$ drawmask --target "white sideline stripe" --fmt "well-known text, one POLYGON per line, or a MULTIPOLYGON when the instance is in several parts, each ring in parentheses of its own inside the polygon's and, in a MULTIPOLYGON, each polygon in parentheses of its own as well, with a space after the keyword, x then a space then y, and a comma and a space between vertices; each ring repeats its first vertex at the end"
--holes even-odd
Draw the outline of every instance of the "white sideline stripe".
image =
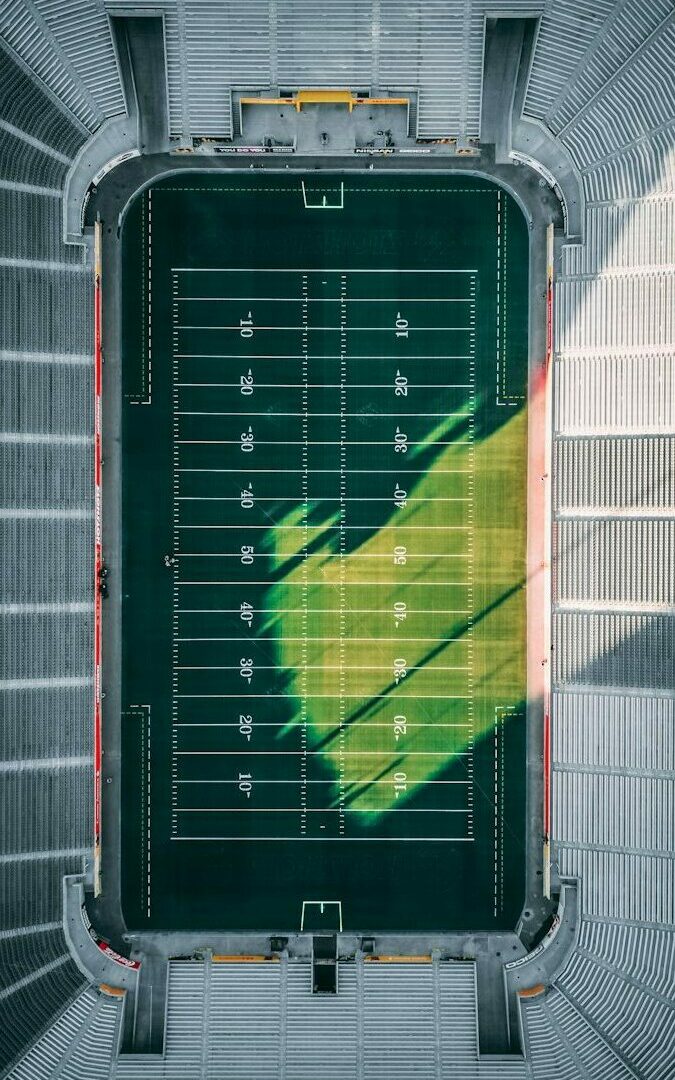
POLYGON ((73 273, 84 273, 88 272, 88 267, 83 263, 70 263, 51 260, 44 260, 0 257, 0 267, 12 269, 34 269, 50 271, 63 271, 73 273))
POLYGON ((18 432, 6 431, 0 433, 0 443, 5 444, 45 444, 86 445, 93 445, 94 440, 93 435, 58 434, 30 432, 18 432))
POLYGON ((0 691, 8 691, 30 689, 46 689, 88 687, 93 686, 93 672, 91 676, 81 677, 28 678, 24 679, 10 679, 0 680, 0 691))
MULTIPOLYGON (((376 527, 367 525, 357 526, 341 526, 345 530, 377 532, 396 530, 415 531, 470 531, 470 526, 422 526, 398 525, 376 527)), ((213 525, 179 525, 178 529, 236 529, 241 531, 242 525, 231 525, 215 524, 213 525)), ((304 529, 304 525, 279 525, 275 527, 277 531, 284 530, 293 530, 304 529)), ((269 525, 246 525, 246 529, 258 529, 269 530, 269 525)), ((321 528, 323 532, 331 530, 340 529, 341 525, 328 525, 321 528)))
POLYGON ((0 190, 5 190, 61 199, 62 191, 59 189, 22 182, 0 179, 0 190))
MULTIPOLYGON (((428 475, 428 469, 417 469, 403 468, 399 469, 344 469, 344 475, 367 475, 371 477, 375 475, 428 475)), ((277 477, 281 475, 303 475, 304 470, 300 469, 273 468, 252 468, 245 471, 254 474, 268 474, 277 477)), ((177 473, 230 473, 241 474, 243 468, 211 468, 184 467, 176 469, 177 473)), ((456 469, 440 470, 434 469, 434 475, 472 475, 473 469, 456 469)), ((312 474, 321 474, 340 475, 341 469, 313 469, 312 474)))
MULTIPOLYGON (((252 840, 258 841, 289 842, 340 842, 344 841, 353 842, 373 842, 371 837, 341 836, 312 837, 304 835, 300 836, 243 836, 219 835, 186 837, 171 835, 170 840, 188 842, 223 841, 251 843, 252 840)), ((377 843, 390 842, 432 842, 436 843, 475 842, 473 836, 421 836, 377 837, 377 843)), ((379 808, 377 813, 400 812, 402 811, 383 809, 379 808)), ((444 811, 407 811, 408 813, 417 812, 441 813, 444 811)), ((298 813, 301 811, 290 811, 298 813)))
MULTIPOLYGON (((350 643, 365 642, 373 643, 386 642, 420 642, 436 644, 452 642, 462 644, 468 644, 467 638, 419 637, 355 637, 350 635, 350 643)), ((273 637, 258 637, 252 638, 230 637, 176 637, 176 642, 233 641, 250 645, 271 642, 277 643, 277 639, 273 637)), ((290 637, 284 636, 284 642, 307 641, 333 644, 338 641, 340 637, 290 637)), ((321 721, 315 720, 312 726, 320 726, 321 721)), ((286 723, 279 725, 286 727, 286 723)))
MULTIPOLYGON (((366 414, 359 412, 352 413, 344 412, 317 412, 309 413, 311 418, 354 418, 361 419, 365 414, 369 419, 384 418, 406 419, 410 418, 442 418, 469 417, 473 413, 466 411, 449 411, 430 413, 395 413, 373 412, 366 414)), ((269 417, 269 412, 205 410, 176 410, 176 416, 192 416, 237 417, 241 418, 256 417, 269 417)), ((304 417, 304 412, 287 412, 275 411, 274 417, 300 418, 304 417)))
POLYGON ((58 161, 68 166, 72 165, 72 159, 67 156, 50 145, 30 135, 22 129, 5 120, 0 119, 0 129, 4 130, 19 139, 58 161))
MULTIPOLYGON (((372 807, 367 808, 346 806, 342 807, 311 808, 289 807, 250 807, 236 808, 225 807, 183 808, 173 807, 172 814, 207 813, 219 814, 242 813, 246 814, 265 813, 277 814, 282 813, 298 814, 311 813, 321 814, 364 813, 401 813, 404 807, 378 807, 375 812, 372 807)), ((471 809, 464 809, 438 808, 440 809, 408 809, 404 811, 409 814, 462 814, 471 816, 471 809)), ((321 783, 332 784, 336 782, 332 781, 307 781, 308 784, 321 783)), ((362 781, 344 778, 344 784, 358 783, 362 781)), ((369 783, 378 783, 391 784, 391 780, 386 781, 373 781, 369 783)), ((354 838, 341 836, 331 838, 337 840, 354 838)), ((253 835, 250 840, 259 839, 253 835)), ((265 781, 255 781, 257 785, 265 781)), ((377 837, 378 842, 383 838, 377 837)), ((306 839, 302 836, 297 839, 306 839)), ((295 783, 303 783, 299 780, 295 783)))
MULTIPOLYGON (((298 354, 189 354, 175 353, 174 358, 179 359, 221 359, 256 360, 298 360, 298 354)), ((423 361, 472 360, 472 355, 454 354, 440 354, 432 356, 427 356, 421 355, 412 355, 406 358, 407 364, 423 361)), ((349 359, 357 361, 392 361, 392 356, 360 354, 352 354, 349 359)), ((309 360, 330 360, 336 362, 340 361, 334 354, 326 355, 312 354, 309 360)), ((359 387, 359 383, 346 384, 347 390, 359 387)))
POLYGON ((34 970, 29 974, 25 976, 6 988, 0 991, 0 1001, 5 1000, 15 993, 67 963, 71 960, 70 954, 68 953, 34 970))
POLYGON ((93 358, 87 354, 77 354, 21 351, 13 350, 0 350, 0 361, 6 362, 52 364, 86 366, 93 365, 93 358))
MULTIPOLYGON (((179 694, 175 697, 186 700, 209 699, 268 700, 274 699, 289 700, 293 698, 301 699, 303 694, 179 694)), ((401 694, 396 692, 395 696, 397 700, 406 699, 419 701, 424 700, 470 700, 471 695, 456 695, 442 694, 438 695, 422 694, 401 694)), ((363 694, 311 694, 313 699, 322 698, 332 700, 340 700, 342 696, 346 699, 363 701, 363 694)), ((392 693, 385 694, 371 694, 369 699, 392 699, 392 693)))
POLYGON ((0 930, 0 941, 16 939, 20 937, 31 936, 37 934, 50 932, 62 929, 63 922, 59 921, 23 926, 5 930, 0 930))
POLYGON ((8 761, 0 761, 0 774, 12 774, 27 771, 38 771, 44 769, 48 770, 72 768, 79 768, 90 767, 94 757, 90 756, 78 756, 51 758, 23 759, 8 761))
MULTIPOLYGON (((179 381, 175 385, 182 388, 227 388, 240 389, 240 383, 212 382, 191 382, 179 381)), ((471 388, 471 383, 429 384, 416 383, 409 389, 440 389, 471 388)), ((305 389, 305 385, 301 383, 255 383, 257 389, 305 389)), ((391 384, 375 384, 349 383, 346 387, 346 391, 362 389, 381 389, 391 392, 391 384)), ((340 384, 321 383, 316 384, 307 383, 306 389, 341 389, 340 384)))
POLYGON ((65 519, 78 520, 93 519, 93 511, 85 509, 35 508, 12 508, 0 507, 0 519, 65 519))
POLYGON ((91 848, 87 847, 72 847, 74 848, 57 849, 53 849, 41 851, 26 851, 0 855, 0 865, 15 863, 29 863, 37 860, 42 861, 46 861, 54 859, 77 857, 83 857, 89 854, 91 848))
MULTIPOLYGON (((299 296, 289 297, 276 297, 258 296, 254 297, 232 296, 176 296, 175 300, 186 302, 193 301, 246 302, 289 302, 301 305, 305 303, 334 303, 339 304, 362 303, 386 303, 397 304, 420 303, 471 303, 473 298, 428 298, 394 297, 351 298, 329 297, 303 298, 299 296)), ((315 329, 310 325, 307 329, 315 329)))
POLYGON ((17 615, 52 614, 84 614, 93 611, 93 601, 87 601, 28 603, 21 602, 0 604, 0 616, 17 615))
MULTIPOLYGON (((431 274, 477 274, 477 269, 408 269, 378 268, 364 269, 324 268, 318 269, 296 268, 236 268, 232 267, 220 268, 170 267, 172 271, 179 272, 214 273, 247 273, 302 274, 306 273, 320 275, 327 273, 333 273, 341 275, 364 274, 431 274)), ((245 296, 240 299, 250 299, 245 296)))
MULTIPOLYGON (((364 581, 344 582, 344 587, 383 586, 398 586, 405 588, 429 587, 434 588, 441 586, 467 587, 471 583, 463 581, 433 582, 415 580, 411 581, 400 580, 402 581, 376 581, 372 582, 364 581)), ((175 584, 185 586, 219 586, 242 585, 240 580, 187 580, 179 579, 175 584)), ((246 586, 269 586, 269 581, 245 581, 246 586)), ((304 587, 304 582, 286 581, 282 583, 284 587, 304 587)), ((309 581, 308 585, 325 585, 325 582, 318 580, 314 582, 309 581)))
MULTIPOLYGON (((245 753, 247 757, 272 757, 289 756, 298 757, 309 756, 324 757, 324 751, 251 751, 247 749, 245 753)), ((418 757, 447 757, 470 756, 470 751, 465 752, 453 751, 451 755, 444 751, 439 752, 431 751, 406 751, 405 758, 418 757)), ((176 756, 225 756, 242 757, 242 751, 197 751, 176 751, 176 756)), ((352 756, 359 758, 369 756, 380 758, 389 755, 384 751, 343 751, 343 755, 347 757, 352 756)), ((192 780, 180 780, 179 783, 238 783, 238 780, 219 780, 196 779, 192 780)), ((292 780, 256 780, 255 783, 302 783, 300 779, 292 780)), ((468 783, 470 781, 424 781, 423 783, 468 783)), ((310 780, 306 783, 334 783, 334 780, 310 780)), ((371 781, 375 783, 381 783, 386 781, 371 781)))

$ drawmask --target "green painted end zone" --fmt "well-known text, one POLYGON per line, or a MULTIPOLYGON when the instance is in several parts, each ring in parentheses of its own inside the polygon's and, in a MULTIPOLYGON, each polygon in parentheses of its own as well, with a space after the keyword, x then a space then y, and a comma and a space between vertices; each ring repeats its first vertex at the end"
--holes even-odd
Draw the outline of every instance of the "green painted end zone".
POLYGON ((499 930, 514 927, 524 897, 525 811, 525 608, 528 231, 520 209, 502 189, 478 179, 353 179, 285 178, 193 176, 159 183, 136 199, 125 222, 123 256, 123 910, 129 927, 298 930, 305 901, 339 901, 345 931, 499 930))

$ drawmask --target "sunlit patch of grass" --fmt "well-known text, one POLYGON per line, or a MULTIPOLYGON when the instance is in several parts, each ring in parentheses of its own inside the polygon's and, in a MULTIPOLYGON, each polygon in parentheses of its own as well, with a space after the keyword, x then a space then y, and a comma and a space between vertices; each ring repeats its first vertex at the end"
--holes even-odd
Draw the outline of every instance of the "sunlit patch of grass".
MULTIPOLYGON (((377 531, 342 558, 295 563, 284 580, 273 587, 273 607, 284 608, 284 592, 298 592, 294 583, 304 583, 307 611, 278 615, 278 663, 292 673, 288 692, 305 697, 309 742, 338 773, 344 763, 344 798, 347 805, 364 810, 360 823, 377 819, 378 812, 415 797, 426 782, 463 758, 474 742, 494 727, 495 707, 513 705, 525 699, 526 618, 524 584, 526 525, 525 457, 528 416, 523 408, 471 448, 467 444, 440 446, 428 472, 408 491, 407 506, 393 510, 387 524, 397 524, 396 541, 391 532, 377 531), (433 615, 434 628, 425 641, 408 641, 400 646, 380 643, 376 639, 395 635, 394 603, 404 597, 409 613, 451 610, 456 614, 433 615), (426 533, 408 532, 408 556, 404 572, 405 590, 394 583, 393 546, 413 521, 416 526, 442 526, 426 533), (396 680, 391 650, 405 657, 407 675, 396 680), (346 712, 340 723, 339 707, 341 670, 345 672, 346 712), (475 486, 471 503, 437 501, 470 494, 470 468, 475 486), (343 590, 347 601, 344 638, 340 637, 340 607, 343 590), (406 774, 405 791, 395 796, 395 775, 406 774), (472 580, 473 602, 467 615, 465 581, 472 580), (344 580, 373 583, 342 590, 344 580), (302 634, 311 639, 303 652, 302 634)), ((427 440, 446 441, 462 419, 453 418, 434 429, 427 440)), ((403 638, 414 616, 408 614, 399 635, 403 638)), ((282 534, 272 529, 268 538, 273 547, 282 534)), ((302 507, 288 516, 303 522, 302 507)), ((424 615, 414 617, 418 631, 424 615)), ((287 726, 300 722, 296 714, 287 726)))

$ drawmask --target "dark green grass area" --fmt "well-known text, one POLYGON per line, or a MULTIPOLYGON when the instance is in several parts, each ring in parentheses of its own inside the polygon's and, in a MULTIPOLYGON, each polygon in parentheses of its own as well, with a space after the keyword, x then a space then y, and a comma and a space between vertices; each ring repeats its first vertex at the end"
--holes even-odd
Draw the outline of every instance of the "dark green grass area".
POLYGON ((161 182, 135 200, 123 228, 123 911, 131 928, 298 930, 303 901, 340 901, 344 929, 365 931, 500 930, 514 927, 524 898, 525 810, 525 604, 528 234, 523 216, 510 196, 489 182, 470 178, 346 180, 306 178, 306 206, 299 178, 193 176, 161 182))

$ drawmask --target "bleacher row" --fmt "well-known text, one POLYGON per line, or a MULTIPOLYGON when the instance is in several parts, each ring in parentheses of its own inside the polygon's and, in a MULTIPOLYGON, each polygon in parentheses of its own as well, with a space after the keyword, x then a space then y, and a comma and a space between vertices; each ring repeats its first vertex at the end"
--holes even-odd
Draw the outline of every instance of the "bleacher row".
POLYGON ((660 1080, 673 1074, 673 1037, 675 1029, 673 970, 672 961, 675 939, 673 930, 657 930, 608 924, 603 920, 582 923, 579 945, 564 972, 557 978, 555 986, 545 997, 529 999, 523 1008, 535 1077, 571 1077, 586 1076, 603 1080, 608 1076, 645 1078, 649 1080, 660 1080), (546 1047, 552 1060, 560 1053, 559 1071, 538 1071, 538 1046, 546 1047), (569 1058, 582 1066, 575 1073, 568 1063, 569 1058))
POLYGON ((582 918, 578 948, 547 994, 523 1004, 527 1041, 535 1078, 662 1078, 674 1073, 675 990, 671 959, 675 941, 675 848, 672 824, 674 806, 675 662, 673 559, 675 552, 675 457, 673 289, 675 278, 671 220, 675 208, 673 83, 665 76, 675 58, 673 7, 667 0, 582 5, 564 0, 542 22, 532 68, 526 110, 567 145, 581 174, 587 200, 585 245, 565 247, 556 293, 553 474, 554 494, 553 830, 560 873, 580 879, 582 918))
POLYGON ((2 839, 0 858, 0 1072, 84 987, 85 981, 70 957, 61 927, 63 874, 81 872, 91 839, 91 607, 92 546, 90 282, 81 248, 66 248, 61 241, 61 195, 66 171, 86 135, 63 107, 57 106, 7 54, 0 49, 0 458, 0 636, 2 655, 0 678, 0 815, 2 839))
MULTIPOLYGON (((527 1080, 529 1070, 522 1059, 479 1062, 476 1029, 475 966, 469 962, 406 964, 340 963, 338 998, 321 998, 311 994, 311 964, 282 960, 278 963, 222 964, 207 962, 174 961, 170 964, 165 1058, 145 1060, 137 1054, 117 1060, 117 1080, 216 1080, 235 1076, 239 1080, 274 1080, 283 1075, 299 1080, 343 1080, 356 1076, 368 1080, 437 1080, 442 1076, 457 1076, 464 1080, 527 1080)), ((112 1053, 119 1024, 119 1008, 88 990, 57 1023, 53 1031, 10 1073, 12 1080, 39 1080, 55 1074, 40 1070, 46 1060, 66 1080, 87 1080, 108 1075, 96 1068, 96 1059, 84 1070, 81 1050, 95 1028, 98 1054, 112 1053)))
MULTIPOLYGON (((559 872, 580 879, 582 920, 578 950, 546 994, 522 1002, 529 1074, 536 1080, 654 1078, 675 1073, 673 950, 675 914, 675 855, 672 832, 675 739, 673 578, 675 442, 672 227, 675 202, 675 88, 666 75, 675 63, 675 22, 671 0, 490 0, 357 0, 337 7, 298 0, 156 0, 165 14, 171 131, 176 136, 228 134, 230 90, 339 83, 358 89, 420 89, 419 134, 469 137, 479 134, 484 12, 543 10, 525 105, 526 116, 545 126, 570 150, 587 198, 585 244, 565 247, 558 281, 554 386, 553 832, 559 872)), ((4 822, 0 868, 0 1071, 38 1040, 14 1077, 108 1077, 119 1020, 119 1004, 90 990, 69 956, 61 928, 61 877, 83 869, 91 828, 92 417, 91 412, 91 286, 84 249, 61 244, 61 194, 69 165, 88 135, 125 108, 106 12, 135 7, 131 0, 9 0, 0 6, 0 362, 0 537, 5 557, 0 569, 0 819, 4 822)), ((186 967, 171 972, 170 1018, 182 1025, 181 996, 201 974, 186 967)), ((223 989, 220 1054, 242 1037, 223 989)), ((265 995, 253 982, 246 991, 251 1010, 263 1016, 265 995)), ((288 1080, 299 1078, 312 1040, 285 1070, 288 1080)), ((436 1075, 451 1076, 455 1061, 436 1059, 436 1075)), ((385 991, 397 995, 396 972, 385 991)), ((496 1062, 488 1076, 506 1075, 496 1062)))

